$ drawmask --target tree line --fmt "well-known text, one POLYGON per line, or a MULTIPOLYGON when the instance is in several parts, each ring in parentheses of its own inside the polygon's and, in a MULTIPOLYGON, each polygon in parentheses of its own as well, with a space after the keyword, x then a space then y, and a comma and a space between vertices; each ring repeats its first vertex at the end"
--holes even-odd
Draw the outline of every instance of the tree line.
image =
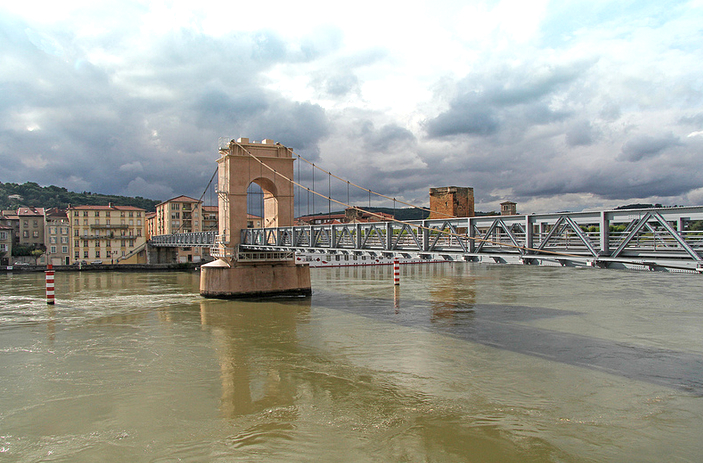
POLYGON ((131 197, 85 192, 79 193, 70 191, 63 187, 51 186, 43 187, 33 181, 22 184, 0 182, 0 209, 11 210, 22 206, 50 208, 55 207, 63 209, 67 208, 69 204, 74 205, 101 205, 105 206, 111 203, 117 206, 129 206, 138 207, 150 211, 155 211, 155 207, 162 201, 148 199, 141 197, 131 197))

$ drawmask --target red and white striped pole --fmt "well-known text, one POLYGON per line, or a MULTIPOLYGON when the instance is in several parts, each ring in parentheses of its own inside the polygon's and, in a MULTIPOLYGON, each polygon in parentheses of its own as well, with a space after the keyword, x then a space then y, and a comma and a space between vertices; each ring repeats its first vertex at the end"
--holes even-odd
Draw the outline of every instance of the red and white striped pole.
POLYGON ((46 278, 46 299, 48 305, 54 305, 55 301, 54 284, 54 276, 55 272, 54 272, 52 264, 48 264, 45 272, 46 278))
POLYGON ((394 285, 399 285, 400 283, 400 278, 399 261, 398 257, 394 257, 394 285))

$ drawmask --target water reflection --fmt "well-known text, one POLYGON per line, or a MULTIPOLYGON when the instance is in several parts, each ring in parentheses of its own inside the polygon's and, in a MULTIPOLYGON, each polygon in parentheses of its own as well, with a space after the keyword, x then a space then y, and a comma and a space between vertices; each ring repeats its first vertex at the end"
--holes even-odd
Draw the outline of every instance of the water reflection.
POLYGON ((429 281, 429 293, 432 310, 431 322, 450 325, 458 323, 469 323, 474 319, 475 315, 474 307, 476 302, 475 276, 459 274, 454 273, 443 278, 434 278, 429 281))
POLYGON ((686 391, 703 397, 703 354, 650 347, 530 326, 529 322, 556 317, 575 316, 578 312, 541 307, 495 304, 476 304, 476 293, 470 286, 471 278, 467 278, 464 285, 450 277, 430 287, 428 301, 405 298, 398 302, 380 297, 362 297, 319 291, 313 297, 315 303, 340 308, 363 316, 395 323, 404 326, 433 330, 468 341, 544 359, 596 370, 686 391), (398 304, 402 305, 402 310, 390 310, 398 304))
POLYGON ((200 302, 201 323, 209 328, 215 338, 217 355, 220 363, 222 384, 221 411, 222 415, 229 418, 261 411, 273 407, 284 407, 292 404, 295 393, 295 385, 291 383, 292 365, 281 357, 293 359, 298 351, 297 324, 309 314, 310 298, 300 298, 288 303, 276 302, 215 301, 204 299, 200 302))

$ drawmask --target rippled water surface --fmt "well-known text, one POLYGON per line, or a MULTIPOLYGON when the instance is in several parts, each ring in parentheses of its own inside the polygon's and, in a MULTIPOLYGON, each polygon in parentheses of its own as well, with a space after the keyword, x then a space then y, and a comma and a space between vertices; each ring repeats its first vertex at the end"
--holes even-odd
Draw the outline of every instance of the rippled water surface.
POLYGON ((448 462, 700 462, 703 449, 703 276, 602 270, 466 264, 413 265, 402 267, 401 286, 394 289, 392 267, 312 269, 314 295, 308 298, 261 301, 205 300, 198 295, 198 273, 56 273, 56 306, 44 303, 44 274, 0 274, 0 461, 133 462, 211 461, 448 462))

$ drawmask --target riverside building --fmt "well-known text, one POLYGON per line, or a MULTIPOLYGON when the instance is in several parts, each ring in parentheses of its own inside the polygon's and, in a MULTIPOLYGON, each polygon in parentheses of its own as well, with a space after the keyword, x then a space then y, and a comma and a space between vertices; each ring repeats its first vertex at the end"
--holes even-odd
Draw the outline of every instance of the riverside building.
POLYGON ((67 213, 73 235, 70 240, 72 263, 147 263, 146 255, 145 210, 131 206, 116 206, 111 204, 107 206, 69 206, 67 213))

